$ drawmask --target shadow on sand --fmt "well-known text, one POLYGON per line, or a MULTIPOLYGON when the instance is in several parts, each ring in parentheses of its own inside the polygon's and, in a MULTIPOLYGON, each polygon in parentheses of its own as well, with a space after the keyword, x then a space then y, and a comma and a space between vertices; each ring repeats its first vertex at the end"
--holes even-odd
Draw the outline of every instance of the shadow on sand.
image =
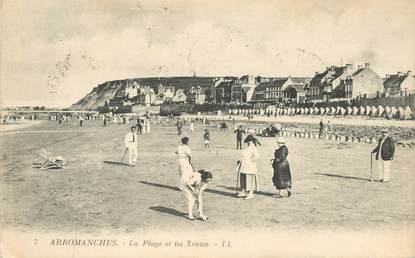
MULTIPOLYGON (((261 191, 258 191, 254 193, 258 195, 269 196, 273 196, 273 193, 270 193, 261 191)), ((228 186, 218 185, 218 187, 221 187, 226 189, 229 190, 236 192, 236 187, 228 186)), ((235 196, 234 192, 232 195, 235 196)))
MULTIPOLYGON (((181 191, 177 188, 179 187, 174 187, 172 186, 155 183, 143 181, 138 181, 141 183, 145 184, 162 188, 178 191, 181 191)), ((221 191, 212 189, 206 189, 205 192, 208 193, 218 194, 224 196, 231 197, 235 197, 235 194, 230 192, 221 191)))
MULTIPOLYGON (((229 197, 235 198, 236 195, 235 192, 228 192, 212 189, 206 189, 205 192, 208 193, 216 194, 229 197)), ((143 181, 138 181, 141 183, 157 187, 168 189, 176 191, 180 191, 177 187, 166 185, 155 183, 143 181)), ((272 196, 272 193, 271 193, 260 191, 254 193, 256 194, 266 196, 272 196)), ((217 186, 219 187, 226 188, 224 189, 235 191, 235 187, 221 186, 217 186)))
POLYGON ((116 161, 103 161, 103 163, 112 165, 121 166, 128 166, 128 164, 122 162, 116 161))
POLYGON ((370 181, 370 179, 366 178, 357 177, 351 176, 347 176, 334 174, 322 173, 316 173, 314 174, 326 176, 339 178, 346 179, 352 179, 357 180, 370 181))
POLYGON ((149 208, 149 209, 152 210, 162 213, 164 213, 177 216, 182 217, 186 216, 188 214, 179 211, 175 209, 162 206, 154 206, 149 208))

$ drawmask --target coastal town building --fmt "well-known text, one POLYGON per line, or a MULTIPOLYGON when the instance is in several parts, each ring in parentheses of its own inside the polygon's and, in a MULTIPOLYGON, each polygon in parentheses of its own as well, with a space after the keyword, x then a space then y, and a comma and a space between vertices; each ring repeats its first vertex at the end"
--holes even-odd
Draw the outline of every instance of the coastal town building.
POLYGON ((365 63, 364 65, 359 65, 357 70, 351 75, 340 81, 340 83, 337 87, 333 89, 331 96, 332 99, 339 99, 337 100, 348 99, 371 98, 382 96, 383 90, 383 80, 376 72, 372 70, 369 63, 365 63))
POLYGON ((321 73, 316 72, 315 76, 311 79, 306 97, 312 102, 325 102, 333 100, 345 100, 359 98, 371 98, 379 96, 383 93, 382 84, 382 79, 376 72, 372 70, 369 63, 365 63, 364 65, 358 66, 357 70, 353 70, 353 64, 347 64, 346 66, 338 67, 335 66, 327 67, 325 71, 321 73))
POLYGON ((415 78, 412 73, 412 71, 408 71, 407 73, 399 72, 398 73, 393 75, 389 75, 387 74, 385 79, 383 83, 385 94, 387 96, 401 96, 414 95, 415 93, 415 78))
POLYGON ((258 106, 263 106, 268 104, 289 103, 294 102, 299 103, 305 101, 305 88, 310 80, 309 78, 304 78, 294 77, 288 76, 290 77, 270 78, 268 80, 264 80, 256 87, 254 92, 254 96, 251 101, 258 106))

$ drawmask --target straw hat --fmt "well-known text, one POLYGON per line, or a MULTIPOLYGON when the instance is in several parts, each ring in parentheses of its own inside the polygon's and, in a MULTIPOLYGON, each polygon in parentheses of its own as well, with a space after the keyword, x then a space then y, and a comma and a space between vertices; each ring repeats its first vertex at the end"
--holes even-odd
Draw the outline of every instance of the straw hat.
POLYGON ((285 139, 283 137, 279 137, 276 139, 277 143, 285 143, 285 139))

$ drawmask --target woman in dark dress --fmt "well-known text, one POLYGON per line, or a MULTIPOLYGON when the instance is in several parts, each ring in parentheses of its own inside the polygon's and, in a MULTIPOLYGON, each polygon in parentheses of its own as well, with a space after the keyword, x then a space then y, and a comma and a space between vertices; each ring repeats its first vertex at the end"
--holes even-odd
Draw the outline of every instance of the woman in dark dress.
POLYGON ((274 185, 278 191, 275 195, 275 197, 290 197, 292 193, 291 188, 291 174, 288 160, 287 159, 288 153, 288 149, 285 144, 285 139, 281 137, 277 138, 278 148, 274 151, 274 157, 275 157, 273 161, 272 166, 274 170, 273 178, 272 178, 274 185))

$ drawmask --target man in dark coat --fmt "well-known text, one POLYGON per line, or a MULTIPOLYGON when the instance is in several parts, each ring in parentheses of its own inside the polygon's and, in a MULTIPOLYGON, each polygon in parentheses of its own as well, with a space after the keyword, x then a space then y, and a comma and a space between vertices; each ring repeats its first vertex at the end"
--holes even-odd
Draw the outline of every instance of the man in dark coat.
POLYGON ((181 121, 179 119, 176 124, 176 127, 178 135, 181 135, 182 133, 182 126, 183 126, 181 121))
POLYGON ((388 182, 390 179, 390 165, 392 160, 393 160, 395 148, 395 144, 393 139, 388 135, 388 130, 383 128, 382 133, 382 137, 378 140, 378 144, 374 150, 373 149, 372 153, 376 153, 376 160, 380 160, 379 172, 380 176, 380 181, 383 182, 388 182))
POLYGON ((237 146, 236 149, 242 149, 242 143, 243 133, 242 126, 239 126, 237 130, 233 131, 236 133, 237 146))
POLYGON ((319 124, 319 138, 322 138, 323 137, 323 133, 324 127, 323 120, 321 120, 319 124))
POLYGON ((279 148, 275 150, 274 155, 274 159, 272 165, 274 172, 272 180, 273 180, 274 185, 279 192, 274 197, 283 197, 285 196, 290 197, 292 193, 291 188, 291 175, 289 163, 287 159, 288 153, 288 149, 285 144, 285 139, 281 137, 277 139, 277 141, 279 148))

